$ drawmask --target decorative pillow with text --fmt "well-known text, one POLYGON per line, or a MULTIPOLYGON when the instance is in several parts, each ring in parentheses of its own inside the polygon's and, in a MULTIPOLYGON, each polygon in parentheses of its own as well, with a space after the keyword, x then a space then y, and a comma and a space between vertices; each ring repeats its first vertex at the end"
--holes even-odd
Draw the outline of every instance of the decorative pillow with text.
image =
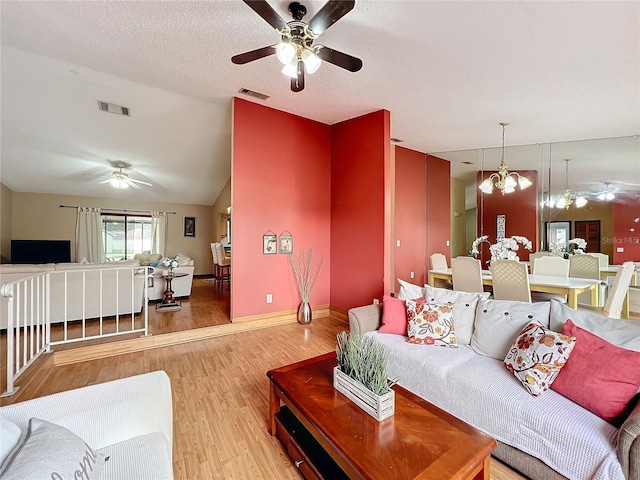
POLYGON ((407 300, 406 304, 408 323, 408 327, 407 331, 408 337, 407 342, 417 344, 433 345, 457 348, 457 343, 455 335, 455 329, 453 321, 453 306, 450 304, 437 304, 421 303, 411 300, 407 300))
POLYGON ((575 337, 565 335, 546 329, 535 321, 525 326, 516 339, 504 360, 504 364, 509 371, 515 375, 532 396, 539 396, 550 387, 569 357, 575 346, 575 337))

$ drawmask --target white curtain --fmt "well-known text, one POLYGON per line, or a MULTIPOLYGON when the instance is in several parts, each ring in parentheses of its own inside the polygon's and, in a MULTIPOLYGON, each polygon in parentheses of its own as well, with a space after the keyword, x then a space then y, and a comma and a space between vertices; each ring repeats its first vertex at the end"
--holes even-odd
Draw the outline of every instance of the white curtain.
POLYGON ((152 212, 152 253, 155 253, 165 255, 166 230, 167 222, 167 214, 164 212, 152 212))
POLYGON ((85 207, 78 207, 77 212, 76 235, 76 262, 80 262, 84 259, 90 262, 104 262, 104 248, 102 236, 102 222, 101 213, 99 208, 85 207))

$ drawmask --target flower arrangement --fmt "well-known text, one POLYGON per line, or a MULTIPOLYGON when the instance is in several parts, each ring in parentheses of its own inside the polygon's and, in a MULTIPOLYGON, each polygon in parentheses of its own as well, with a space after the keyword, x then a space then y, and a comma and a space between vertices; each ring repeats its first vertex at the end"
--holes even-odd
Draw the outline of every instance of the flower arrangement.
POLYGON ((292 268, 297 285, 299 293, 303 303, 309 303, 311 295, 317 284, 323 268, 325 260, 324 258, 314 258, 314 246, 309 249, 300 249, 299 254, 293 253, 289 255, 289 261, 292 268))
POLYGON ((397 383, 397 379, 387 379, 386 350, 383 344, 373 337, 362 338, 354 333, 348 334, 343 331, 337 335, 336 353, 339 367, 342 372, 358 382, 377 395, 382 395, 390 391, 392 386, 397 383))
POLYGON ((174 272, 172 271, 179 266, 179 265, 177 260, 166 257, 160 262, 160 264, 158 265, 168 268, 170 272, 174 272))
POLYGON ((575 254, 583 254, 586 249, 587 245, 587 244, 586 240, 582 238, 577 237, 572 239, 571 239, 567 242, 569 246, 570 245, 574 245, 576 246, 572 248, 572 252, 575 254))
POLYGON ((520 249, 518 244, 522 244, 525 249, 532 251, 532 242, 524 236, 513 236, 500 239, 494 244, 490 244, 488 241, 488 236, 484 235, 475 239, 472 245, 471 254, 475 255, 479 254, 478 246, 482 243, 489 243, 490 247, 489 248, 491 255, 491 260, 501 259, 516 260, 520 260, 516 252, 520 249))

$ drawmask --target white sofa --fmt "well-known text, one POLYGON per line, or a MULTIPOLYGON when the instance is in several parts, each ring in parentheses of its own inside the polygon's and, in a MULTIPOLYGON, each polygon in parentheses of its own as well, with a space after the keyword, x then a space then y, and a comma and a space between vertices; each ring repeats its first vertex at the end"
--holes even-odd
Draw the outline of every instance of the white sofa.
MULTIPOLYGON (((174 292, 174 298, 189 297, 191 293, 194 272, 195 268, 194 264, 194 260, 185 255, 178 254, 175 258, 179 265, 174 269, 174 273, 183 274, 187 275, 179 277, 172 280, 172 288, 174 292)), ((155 266, 151 271, 148 282, 148 295, 150 301, 160 300, 163 298, 166 287, 166 281, 161 278, 162 274, 166 267, 160 266, 155 266)))
MULTIPOLYGON (((60 323, 66 319, 70 321, 94 318, 128 314, 141 312, 144 301, 144 281, 146 277, 145 269, 141 268, 139 261, 129 260, 130 261, 95 263, 68 263, 29 265, 25 264, 0 264, 0 281, 3 285, 7 283, 41 273, 50 272, 51 303, 50 312, 52 323, 60 323), (99 304, 102 298, 102 310, 99 304)), ((0 329, 7 329, 8 300, 3 295, 1 301, 0 329)))
MULTIPOLYGON (((475 304, 454 304, 453 311, 465 305, 472 315, 473 330, 466 333, 460 328, 461 336, 471 337, 470 345, 459 344, 457 348, 410 344, 406 336, 379 332, 383 310, 382 305, 371 305, 351 309, 348 314, 351 332, 374 336, 387 347, 389 378, 399 378, 399 384, 496 439, 498 443, 495 456, 532 479, 611 480, 640 479, 640 405, 636 406, 620 429, 553 390, 547 390, 539 397, 532 396, 500 360, 478 353, 474 340, 484 338, 485 344, 505 333, 504 325, 493 324, 492 309, 497 309, 495 314, 516 317, 506 304, 538 305, 519 302, 504 302, 479 298, 475 304)), ((592 312, 577 313, 558 302, 551 302, 546 324, 551 330, 559 331, 568 312, 573 312, 574 323, 625 349, 640 351, 640 322, 608 319, 592 312)), ((429 287, 431 294, 442 289, 429 287)), ((509 327, 514 331, 518 331, 522 326, 509 327)), ((534 307, 539 314, 541 307, 534 307)))
POLYGON ((103 469, 100 480, 146 479, 160 480, 173 478, 172 456, 173 422, 172 397, 170 379, 163 370, 63 392, 5 406, 0 408, 0 477, 4 478, 3 471, 10 478, 35 478, 34 469, 43 474, 41 478, 55 478, 50 473, 63 471, 62 462, 68 461, 73 464, 79 454, 74 449, 55 441, 48 430, 41 430, 39 437, 33 433, 27 438, 27 429, 33 417, 64 427, 77 436, 97 453, 97 460, 103 469), (30 447, 37 447, 36 454, 30 457, 30 447))

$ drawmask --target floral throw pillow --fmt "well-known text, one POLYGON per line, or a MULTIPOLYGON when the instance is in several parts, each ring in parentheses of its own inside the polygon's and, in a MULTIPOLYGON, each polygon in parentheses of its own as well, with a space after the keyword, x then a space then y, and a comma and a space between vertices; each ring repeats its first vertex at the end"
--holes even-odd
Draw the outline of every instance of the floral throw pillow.
POLYGON ((422 303, 411 300, 406 300, 408 327, 407 331, 408 337, 407 342, 417 344, 433 345, 457 348, 453 318, 452 312, 453 308, 453 304, 429 303, 422 303))
POLYGON ((550 387, 572 352, 575 345, 575 337, 561 334, 547 329, 535 322, 531 322, 523 328, 510 349, 504 361, 506 368, 516 376, 532 396, 539 396, 550 387))

